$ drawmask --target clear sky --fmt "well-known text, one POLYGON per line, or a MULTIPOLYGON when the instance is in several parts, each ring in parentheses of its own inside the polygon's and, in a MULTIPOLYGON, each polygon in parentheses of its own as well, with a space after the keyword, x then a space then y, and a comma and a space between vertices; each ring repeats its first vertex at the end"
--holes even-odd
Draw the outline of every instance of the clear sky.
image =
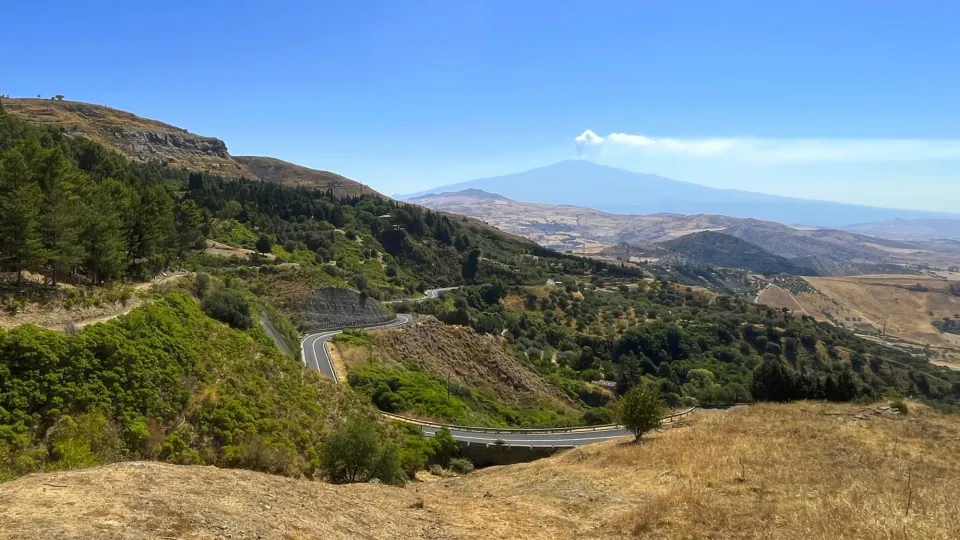
POLYGON ((21 96, 63 94, 69 99, 105 104, 224 139, 233 154, 265 155, 346 174, 387 193, 410 192, 474 178, 514 172, 581 155, 605 164, 713 186, 885 206, 954 211, 960 207, 960 3, 916 1, 745 2, 731 1, 554 1, 212 2, 48 1, 6 3, 0 35, 0 93, 21 96))

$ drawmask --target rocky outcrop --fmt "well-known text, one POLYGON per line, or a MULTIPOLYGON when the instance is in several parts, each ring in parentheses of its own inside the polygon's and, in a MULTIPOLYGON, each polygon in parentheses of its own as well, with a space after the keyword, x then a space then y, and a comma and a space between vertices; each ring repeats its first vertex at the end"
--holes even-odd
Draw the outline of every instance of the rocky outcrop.
POLYGON ((69 135, 89 138, 130 158, 142 161, 159 161, 191 170, 216 174, 231 178, 243 176, 254 180, 258 177, 231 157, 224 142, 216 138, 198 135, 181 128, 104 106, 78 102, 32 99, 10 99, 3 102, 5 108, 9 113, 35 123, 56 126, 69 135))
POLYGON ((382 323, 390 320, 392 316, 386 312, 379 302, 351 290, 332 287, 317 290, 306 300, 304 309, 300 316, 302 331, 306 333, 333 329, 343 327, 357 327, 382 323))
POLYGON ((187 133, 169 133, 138 128, 120 126, 109 129, 118 140, 118 144, 125 148, 131 153, 141 156, 147 156, 170 157, 174 155, 189 156, 217 157, 225 159, 230 159, 225 143, 219 139, 187 133))

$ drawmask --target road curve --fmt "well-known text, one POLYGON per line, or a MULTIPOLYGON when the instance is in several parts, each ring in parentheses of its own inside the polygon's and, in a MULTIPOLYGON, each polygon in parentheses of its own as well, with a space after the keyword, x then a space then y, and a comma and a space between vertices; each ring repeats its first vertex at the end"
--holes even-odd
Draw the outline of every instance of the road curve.
MULTIPOLYGON (((624 437, 629 432, 621 427, 587 428, 560 428, 556 431, 531 433, 519 432, 509 432, 489 433, 489 428, 478 428, 474 430, 463 427, 448 428, 455 440, 472 444, 502 444, 508 446, 566 448, 578 446, 624 437)), ((342 331, 341 329, 306 335, 301 342, 301 353, 303 362, 307 368, 321 372, 336 382, 340 382, 333 367, 325 346, 328 340, 342 331)), ((409 315, 398 314, 395 320, 381 324, 362 327, 366 329, 378 329, 396 327, 407 324, 410 320, 409 315)), ((419 425, 425 436, 432 436, 442 428, 431 423, 421 422, 414 419, 404 418, 404 420, 419 425)), ((426 298, 437 298, 440 293, 454 288, 427 290, 425 294, 426 298)))

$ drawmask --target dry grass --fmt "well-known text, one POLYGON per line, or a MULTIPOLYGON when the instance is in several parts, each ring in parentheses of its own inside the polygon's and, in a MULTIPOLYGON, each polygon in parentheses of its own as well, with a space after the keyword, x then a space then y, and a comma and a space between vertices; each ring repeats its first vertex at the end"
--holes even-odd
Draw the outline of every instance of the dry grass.
POLYGON ((757 303, 780 309, 784 307, 795 313, 799 314, 810 315, 793 295, 776 285, 772 284, 768 284, 760 293, 757 298, 757 303))
POLYGON ((859 317, 879 330, 886 326, 887 333, 912 341, 939 346, 951 346, 931 324, 934 320, 960 313, 960 298, 945 293, 946 282, 923 276, 854 276, 838 278, 806 278, 820 293, 807 293, 798 295, 797 299, 810 314, 823 319, 823 311, 829 311, 842 322, 847 318, 859 317), (910 291, 904 287, 918 283, 927 286, 930 290, 926 292, 910 291))
MULTIPOLYGON (((233 246, 210 240, 207 240, 207 247, 204 251, 205 254, 216 257, 229 258, 234 256, 242 260, 248 260, 256 253, 252 250, 233 246)), ((276 259, 276 255, 272 254, 261 254, 261 256, 271 261, 276 259)))
POLYGON ((955 486, 960 485, 960 420, 913 403, 906 417, 871 407, 801 403, 788 405, 763 405, 695 414, 692 425, 655 434, 638 445, 620 440, 578 449, 536 462, 481 470, 467 476, 414 484, 402 489, 371 485, 337 486, 247 472, 153 464, 125 464, 73 472, 35 475, 0 486, 0 537, 223 538, 382 538, 535 539, 693 538, 790 539, 960 539, 960 505, 955 486))
POLYGON ((343 197, 364 195, 379 194, 372 189, 365 185, 335 173, 308 168, 269 157, 245 156, 234 156, 234 160, 238 162, 263 180, 290 186, 301 186, 312 189, 332 190, 336 196, 343 197))

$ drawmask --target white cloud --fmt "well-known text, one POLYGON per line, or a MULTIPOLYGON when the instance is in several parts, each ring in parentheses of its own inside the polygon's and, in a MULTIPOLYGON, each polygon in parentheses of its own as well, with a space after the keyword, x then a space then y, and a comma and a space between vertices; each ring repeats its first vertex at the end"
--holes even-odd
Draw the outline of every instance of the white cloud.
POLYGON ((841 161, 856 162, 960 160, 960 140, 956 139, 775 139, 742 137, 726 138, 665 138, 623 133, 611 133, 605 139, 588 130, 575 139, 579 143, 585 143, 652 155, 696 157, 713 157, 760 163, 788 163, 841 161))
POLYGON ((587 129, 580 135, 575 138, 576 143, 596 144, 600 144, 604 142, 604 138, 597 135, 593 132, 591 130, 587 129))

